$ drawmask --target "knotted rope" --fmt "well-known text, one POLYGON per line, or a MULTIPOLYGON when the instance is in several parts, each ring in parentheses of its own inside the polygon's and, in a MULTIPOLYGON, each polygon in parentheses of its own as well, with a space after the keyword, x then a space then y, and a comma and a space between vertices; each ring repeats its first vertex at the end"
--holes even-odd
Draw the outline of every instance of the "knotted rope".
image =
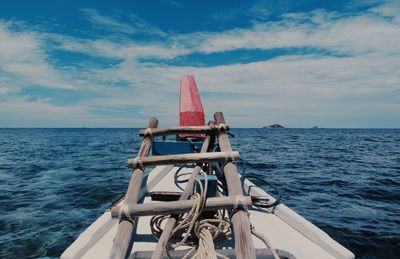
POLYGON ((148 137, 152 138, 153 136, 152 132, 152 128, 146 128, 145 133, 144 131, 144 136, 147 137, 148 137))
MULTIPOLYGON (((197 250, 194 246, 183 258, 186 258, 195 252, 192 258, 215 258, 219 257, 224 258, 228 258, 215 252, 214 245, 214 240, 217 240, 229 237, 231 234, 230 223, 225 220, 225 215, 224 210, 222 213, 218 211, 218 218, 210 219, 205 219, 198 221, 199 216, 200 216, 205 205, 208 185, 207 176, 204 172, 200 172, 204 175, 204 187, 200 180, 196 177, 196 183, 199 188, 199 192, 193 194, 190 198, 196 201, 190 211, 186 214, 182 214, 178 219, 179 224, 172 231, 171 236, 178 236, 182 237, 180 241, 168 247, 166 251, 169 256, 169 249, 175 249, 183 245, 187 245, 187 239, 191 236, 192 230, 199 239, 197 250)), ((161 225, 163 221, 169 218, 169 216, 163 215, 153 217, 150 222, 153 235, 157 238, 161 235, 162 231, 161 225)), ((238 200, 238 204, 240 204, 241 200, 238 200)))

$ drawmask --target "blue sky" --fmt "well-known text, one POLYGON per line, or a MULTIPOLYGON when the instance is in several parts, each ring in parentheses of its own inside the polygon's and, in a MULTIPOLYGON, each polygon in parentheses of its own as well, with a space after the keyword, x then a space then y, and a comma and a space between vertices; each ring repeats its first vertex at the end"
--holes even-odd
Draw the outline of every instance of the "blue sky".
POLYGON ((323 127, 400 127, 400 1, 167 1, 14 1, 3 0, 0 12, 0 127, 144 127, 151 116, 159 117, 161 126, 178 125, 179 77, 185 74, 193 74, 196 78, 208 120, 215 111, 223 111, 229 123, 235 127, 259 127, 267 124, 278 123, 291 127, 309 127, 316 125, 323 127))

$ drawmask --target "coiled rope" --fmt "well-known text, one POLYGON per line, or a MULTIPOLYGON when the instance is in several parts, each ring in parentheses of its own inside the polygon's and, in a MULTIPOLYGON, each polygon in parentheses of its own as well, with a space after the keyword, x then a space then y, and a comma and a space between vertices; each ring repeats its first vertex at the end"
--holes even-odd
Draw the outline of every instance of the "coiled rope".
MULTIPOLYGON (((222 238, 226 238, 231 235, 230 224, 225 220, 222 217, 217 219, 205 219, 200 221, 196 224, 195 231, 196 235, 199 239, 198 247, 196 253, 191 258, 198 259, 206 258, 208 259, 220 257, 220 258, 229 258, 216 252, 214 248, 214 240, 218 240, 222 238)), ((189 254, 195 249, 193 248, 188 254, 189 254)))
MULTIPOLYGON (((181 237, 180 241, 167 247, 166 251, 169 257, 169 249, 175 249, 183 245, 191 245, 187 242, 193 230, 198 239, 199 239, 197 247, 193 247, 183 258, 187 258, 192 254, 193 254, 192 258, 204 258, 208 259, 220 257, 221 258, 228 258, 216 252, 214 246, 214 240, 226 239, 226 238, 230 237, 231 233, 230 223, 225 220, 225 211, 218 211, 217 218, 209 219, 205 219, 198 221, 199 216, 200 216, 205 205, 208 185, 207 176, 204 172, 200 173, 204 175, 204 187, 200 180, 196 177, 196 182, 199 189, 197 193, 192 194, 191 199, 196 201, 191 209, 188 213, 180 215, 177 222, 179 222, 173 230, 170 237, 181 237)), ((162 232, 163 231, 161 226, 163 221, 170 217, 167 215, 161 215, 152 217, 150 224, 153 235, 158 239, 162 232)))

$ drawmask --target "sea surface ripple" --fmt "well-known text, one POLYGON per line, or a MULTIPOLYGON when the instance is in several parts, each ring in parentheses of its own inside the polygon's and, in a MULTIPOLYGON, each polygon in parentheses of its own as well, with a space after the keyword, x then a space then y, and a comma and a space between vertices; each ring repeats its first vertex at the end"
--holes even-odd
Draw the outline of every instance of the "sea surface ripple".
MULTIPOLYGON (((400 258, 400 130, 396 129, 233 129, 232 147, 240 152, 244 162, 239 163, 240 170, 245 174, 259 176, 277 186, 283 195, 282 202, 319 227, 340 243, 355 253, 358 258, 400 258)), ((0 129, 0 258, 19 258, 58 257, 108 206, 125 192, 132 172, 126 166, 126 161, 137 153, 141 140, 137 135, 137 129, 0 129)), ((267 191, 272 189, 260 180, 259 185, 267 191)))

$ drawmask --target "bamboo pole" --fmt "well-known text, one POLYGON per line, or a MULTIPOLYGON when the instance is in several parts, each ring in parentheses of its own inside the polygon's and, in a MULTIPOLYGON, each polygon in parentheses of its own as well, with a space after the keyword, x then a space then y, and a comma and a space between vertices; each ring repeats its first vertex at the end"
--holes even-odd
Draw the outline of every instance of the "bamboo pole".
MULTIPOLYGON (((237 258, 241 259, 256 258, 255 250, 252 237, 250 226, 250 222, 248 214, 246 210, 241 209, 237 211, 234 211, 231 217, 231 221, 233 226, 233 230, 235 239, 235 249, 237 258)), ((228 191, 229 196, 243 195, 243 192, 238 172, 236 166, 231 161, 224 166, 224 175, 227 183, 228 191)), ((221 151, 228 152, 232 150, 229 140, 228 135, 224 132, 220 132, 218 136, 218 140, 221 151)), ((214 117, 216 124, 225 124, 225 120, 222 112, 215 112, 214 117)))
MULTIPOLYGON (((167 221, 165 225, 162 233, 160 237, 152 255, 151 259, 158 259, 162 258, 164 252, 169 239, 175 225, 177 221, 179 214, 174 213, 167 221)), ((201 166, 196 166, 193 170, 185 189, 179 200, 187 200, 191 195, 193 191, 195 180, 197 176, 201 170, 201 166)), ((201 153, 205 153, 208 151, 211 139, 210 135, 207 135, 204 141, 201 149, 201 153)))
POLYGON ((141 157, 137 157, 133 159, 128 159, 128 167, 134 168, 158 165, 175 164, 197 163, 212 162, 228 162, 238 160, 240 156, 238 151, 230 151, 226 152, 217 152, 197 153, 189 154, 169 155, 163 156, 141 157))
MULTIPOLYGON (((110 254, 110 258, 115 259, 124 259, 129 256, 130 251, 133 243, 132 234, 134 227, 135 220, 121 220, 119 223, 116 236, 114 240, 113 246, 110 254)), ((138 198, 142 183, 143 179, 144 173, 142 168, 136 168, 133 172, 125 197, 124 203, 128 206, 132 206, 138 202, 138 198)), ((152 140, 151 136, 146 136, 143 141, 141 145, 139 150, 138 157, 144 157, 148 155, 151 147, 152 140)), ((149 121, 148 128, 156 128, 158 125, 158 120, 155 118, 151 118, 149 121)))
MULTIPOLYGON (((144 216, 161 215, 167 215, 172 213, 176 214, 180 214, 189 212, 197 201, 192 199, 188 200, 182 200, 166 202, 152 202, 140 204, 135 204, 131 207, 127 207, 127 205, 120 206, 112 208, 111 213, 112 218, 127 219, 131 220, 136 217, 144 216)), ((213 197, 207 198, 203 211, 210 211, 222 209, 237 209, 248 208, 252 206, 252 200, 251 196, 246 196, 239 195, 235 196, 229 196, 213 197)))
POLYGON ((183 134, 205 134, 209 135, 211 134, 215 134, 222 130, 227 131, 225 130, 229 130, 229 126, 225 124, 226 125, 218 125, 196 126, 188 126, 174 127, 166 128, 148 129, 150 128, 140 130, 139 133, 140 136, 144 136, 148 135, 157 136, 174 135, 183 134))

